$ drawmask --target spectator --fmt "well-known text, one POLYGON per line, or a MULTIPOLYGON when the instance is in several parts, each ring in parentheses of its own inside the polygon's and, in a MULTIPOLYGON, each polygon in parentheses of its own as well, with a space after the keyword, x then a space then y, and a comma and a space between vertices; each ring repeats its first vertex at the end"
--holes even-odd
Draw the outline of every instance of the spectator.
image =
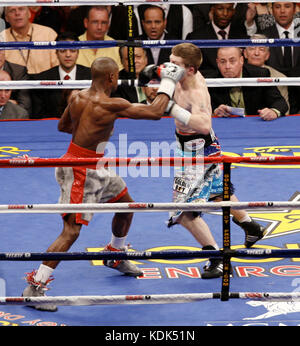
MULTIPOLYGON (((114 97, 119 97, 124 98, 133 103, 143 102, 146 100, 146 96, 143 91, 142 87, 138 86, 123 85, 119 85, 116 91, 111 95, 114 97)), ((135 68, 136 80, 138 77, 140 72, 147 66, 148 62, 146 53, 145 49, 138 47, 134 48, 135 68)), ((121 60, 124 67, 119 74, 119 79, 130 79, 128 59, 128 47, 124 46, 125 47, 120 47, 119 51, 121 60)))
MULTIPOLYGON (((184 39, 189 33, 193 31, 193 18, 192 14, 190 10, 187 6, 183 5, 176 5, 158 4, 155 6, 161 7, 164 11, 167 22, 166 27, 166 31, 171 38, 176 39, 184 39)), ((152 7, 152 5, 140 5, 138 9, 139 13, 140 21, 144 17, 144 13, 148 7, 152 7)), ((145 34, 145 29, 144 32, 145 34)))
MULTIPOLYGON (((203 27, 207 25, 210 21, 211 15, 212 17, 211 10, 212 6, 209 4, 198 4, 196 5, 188 5, 192 13, 193 19, 193 31, 198 31, 203 29, 203 27)), ((247 3, 237 3, 234 7, 235 10, 232 18, 232 22, 233 22, 235 26, 239 24, 242 28, 245 24, 245 22, 247 15, 249 7, 247 3)))
MULTIPOLYGON (((5 19, 10 25, 10 27, 4 31, 6 42, 17 41, 54 41, 57 35, 55 31, 48 27, 30 22, 30 12, 28 7, 24 6, 9 6, 5 8, 5 19)), ((6 59, 9 61, 26 67, 29 74, 39 73, 52 67, 58 64, 57 57, 53 49, 48 50, 46 49, 36 49, 32 50, 28 49, 18 50, 6 50, 6 59)))
MULTIPOLYGON (((84 34, 79 37, 79 41, 102 41, 112 40, 114 39, 107 35, 110 26, 109 15, 110 13, 107 6, 93 6, 88 9, 85 19, 84 17, 84 26, 86 30, 84 34)), ((78 63, 85 66, 90 67, 92 63, 96 58, 101 57, 110 57, 118 64, 120 71, 123 67, 120 60, 118 47, 111 47, 109 48, 103 48, 81 49, 79 52, 78 63)))
MULTIPOLYGON (((66 49, 57 49, 56 53, 60 64, 39 74, 32 76, 34 80, 91 80, 91 75, 90 68, 77 64, 78 53, 79 55, 78 49, 66 49)), ((60 117, 64 109, 63 100, 63 89, 56 88, 58 89, 35 89, 32 91, 33 109, 33 118, 60 117)), ((56 41, 78 41, 78 37, 72 33, 64 32, 57 37, 56 41)))
MULTIPOLYGON (((296 12, 296 3, 290 2, 273 2, 272 5, 272 12, 276 23, 260 32, 269 38, 279 38, 286 39, 284 38, 294 39, 299 37, 299 30, 297 30, 295 25, 294 16, 296 12)), ((300 47, 296 46, 292 47, 282 47, 280 46, 276 47, 270 47, 270 57, 267 64, 278 70, 287 76, 291 76, 291 70, 295 67, 300 65, 300 47)))
MULTIPOLYGON (((29 80, 26 67, 16 64, 10 62, 6 60, 5 54, 5 50, 0 50, 0 70, 6 71, 10 76, 12 80, 29 80)), ((26 110, 30 115, 31 111, 31 100, 30 93, 28 89, 16 89, 11 91, 10 101, 20 106, 26 110)))
MULTIPOLYGON (((256 15, 255 20, 257 23, 257 29, 260 33, 261 32, 276 23, 274 16, 272 14, 272 3, 264 4, 266 3, 255 3, 256 11, 256 15)), ((294 23, 299 23, 300 12, 299 11, 299 3, 296 3, 296 11, 294 15, 294 23)))
MULTIPOLYGON (((220 39, 218 40, 227 39, 245 39, 249 37, 247 33, 246 26, 241 24, 239 21, 233 21, 234 16, 235 12, 235 8, 233 3, 226 3, 222 4, 217 4, 211 5, 211 21, 200 30, 193 32, 187 35, 186 40, 213 40, 220 39)), ((208 73, 217 69, 216 59, 217 55, 217 48, 205 48, 201 49, 203 57, 203 62, 200 68, 200 70, 204 76, 208 73)))
MULTIPOLYGON (((252 87, 224 87, 210 88, 210 92, 213 112, 216 116, 223 117, 227 117, 233 114, 231 107, 243 109, 246 115, 259 115, 264 120, 273 120, 283 115, 287 112, 288 106, 276 87, 270 86, 271 87, 260 86, 252 87)), ((259 77, 263 78, 270 77, 270 72, 266 69, 248 64, 244 64, 244 59, 240 48, 236 47, 218 48, 217 59, 218 71, 212 78, 250 78, 259 77)))
MULTIPOLYGON (((135 78, 138 78, 139 73, 145 68, 148 64, 147 54, 145 49, 140 47, 134 47, 134 52, 135 74, 135 78)), ((129 70, 128 51, 128 47, 124 46, 119 48, 119 53, 122 64, 124 68, 119 72, 119 78, 122 79, 130 79, 131 76, 129 70)))
MULTIPOLYGON (((20 106, 10 101, 11 94, 11 90, 7 89, 0 89, 0 119, 29 119, 28 114, 26 110, 20 106)), ((11 81, 11 78, 9 74, 5 71, 1 70, 0 73, 0 81, 11 81)))
MULTIPOLYGON (((269 47, 265 46, 249 46, 244 49, 244 56, 249 64, 261 67, 266 68, 270 71, 270 76, 273 78, 284 78, 287 76, 270 66, 266 65, 266 61, 270 58, 270 51, 269 47)), ((288 86, 277 86, 277 87, 281 94, 284 98, 288 106, 288 110, 286 114, 288 114, 290 110, 289 99, 288 86)), ((250 37, 254 40, 257 39, 266 39, 266 36, 257 34, 250 37)))
MULTIPOLYGON (((165 12, 161 7, 157 6, 149 6, 143 13, 142 21, 142 25, 145 32, 146 33, 138 37, 142 40, 167 40, 174 39, 174 37, 170 37, 166 31, 167 21, 165 17, 165 12)), ((154 64, 159 65, 165 62, 169 61, 169 57, 171 53, 171 48, 161 48, 156 47, 147 49, 148 64, 154 64)))
POLYGON ((158 88, 156 87, 152 87, 148 86, 146 87, 142 87, 144 93, 146 97, 146 101, 145 99, 144 103, 149 104, 151 104, 153 102, 157 95, 158 88))
MULTIPOLYGON (((167 18, 167 25, 166 30, 171 37, 178 39, 185 39, 186 35, 193 30, 193 18, 190 9, 184 5, 176 5, 159 4, 155 5, 164 9, 166 20, 167 18)), ((111 27, 110 25, 109 35, 115 39, 122 40, 128 39, 128 15, 126 6, 112 6, 111 27)), ((133 5, 132 24, 132 36, 136 38, 145 33, 142 27, 141 20, 143 17, 143 13, 150 5, 133 5)))

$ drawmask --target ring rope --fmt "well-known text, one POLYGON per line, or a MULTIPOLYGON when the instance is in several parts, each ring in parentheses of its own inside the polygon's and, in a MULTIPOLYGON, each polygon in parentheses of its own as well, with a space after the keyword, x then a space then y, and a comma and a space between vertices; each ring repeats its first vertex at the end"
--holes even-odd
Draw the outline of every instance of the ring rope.
POLYGON ((258 46, 264 45, 270 47, 296 46, 300 45, 299 39, 285 39, 273 38, 271 39, 235 39, 219 40, 215 39, 211 40, 207 39, 208 40, 135 40, 129 41, 125 40, 89 41, 65 41, 20 41, 0 42, 0 50, 29 49, 82 49, 105 48, 128 46, 130 47, 157 48, 170 48, 182 42, 192 43, 201 48, 239 47, 258 46))
POLYGON ((297 210, 300 209, 300 202, 294 201, 265 201, 243 202, 236 202, 225 201, 221 202, 216 202, 212 203, 208 202, 198 203, 176 203, 172 202, 168 203, 145 202, 131 203, 92 203, 70 204, 4 204, 0 205, 0 214, 9 213, 53 213, 76 213, 80 212, 97 213, 109 213, 144 212, 165 212, 182 210, 183 211, 208 211, 219 210, 223 208, 254 210, 263 210, 267 209, 284 210, 290 208, 297 210))
MULTIPOLYGON (((255 85, 264 86, 277 85, 284 86, 299 86, 300 82, 300 77, 268 77, 266 78, 207 78, 206 83, 208 87, 233 87, 237 85, 242 86, 257 86, 255 85)), ((78 88, 82 89, 91 87, 91 80, 46 80, 34 81, 26 80, 24 81, 0 81, 0 89, 70 89, 74 89, 78 88)), ((133 86, 145 86, 158 88, 160 84, 148 83, 143 84, 136 80, 129 80, 118 80, 118 85, 133 86)))
MULTIPOLYGON (((20 1, 16 0, 2 0, 1 5, 6 6, 19 5, 17 6, 25 5, 29 6, 37 4, 41 6, 50 6, 79 5, 132 5, 145 4, 149 3, 153 4, 153 2, 158 3, 181 4, 203 4, 226 3, 230 3, 233 1, 227 0, 174 0, 24 0, 20 1)), ((250 1, 244 0, 239 0, 238 3, 247 3, 250 1)), ((266 3, 271 2, 270 0, 263 0, 262 3, 266 3)), ((290 0, 283 0, 283 2, 290 2, 290 0)))
POLYGON ((211 258, 222 258, 223 256, 239 258, 300 258, 300 249, 258 249, 255 248, 251 249, 208 250, 194 251, 128 251, 112 252, 108 251, 92 252, 49 252, 43 253, 21 252, 0 252, 0 261, 41 261, 45 260, 50 261, 67 261, 90 260, 136 260, 169 259, 211 258))
POLYGON ((300 157, 294 156, 268 156, 246 157, 237 157, 225 156, 213 157, 198 158, 159 157, 155 157, 141 158, 137 157, 117 158, 112 157, 102 158, 78 158, 74 159, 54 158, 39 158, 29 157, 26 156, 9 159, 0 159, 0 168, 49 167, 61 167, 90 166, 95 168, 96 164, 97 168, 106 167, 143 166, 179 166, 191 164, 210 163, 226 163, 230 164, 239 163, 246 163, 270 165, 287 164, 300 164, 300 157))
MULTIPOLYGON (((57 296, 51 297, 47 296, 41 297, 0 297, 0 305, 32 305, 51 304, 69 306, 109 305, 119 304, 166 304, 195 302, 210 299, 220 299, 221 293, 185 293, 183 294, 166 294, 132 295, 121 295, 99 296, 57 296)), ((300 292, 230 292, 228 297, 233 298, 270 301, 299 301, 300 297, 300 292)))

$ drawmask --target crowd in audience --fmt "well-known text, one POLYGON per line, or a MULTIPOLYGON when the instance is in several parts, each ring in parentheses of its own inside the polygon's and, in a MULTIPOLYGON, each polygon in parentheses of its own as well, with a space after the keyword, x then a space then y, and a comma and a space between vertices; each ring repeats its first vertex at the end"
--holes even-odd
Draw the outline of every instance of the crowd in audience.
MULTIPOLYGON (((291 2, 256 3, 237 3, 176 5, 162 4, 133 6, 131 31, 129 33, 127 7, 122 5, 104 6, 16 6, 0 7, 0 40, 5 42, 28 41, 103 41, 135 39, 140 40, 209 40, 283 38, 297 39, 300 35, 300 5, 291 2)), ((129 70, 128 53, 129 47, 116 47, 107 48, 25 49, 12 49, 0 50, 0 81, 35 80, 90 80, 90 66, 96 57, 108 56, 115 60, 119 67, 121 79, 136 79, 147 64, 159 64, 169 61, 171 48, 134 48, 135 73, 129 70)), ((300 77, 300 46, 286 47, 248 46, 250 47, 202 48, 203 62, 199 69, 205 78, 292 77, 300 77)), ((263 86, 237 87, 223 87, 209 88, 214 115, 219 117, 234 115, 233 109, 243 109, 245 115, 258 115, 264 120, 274 120, 284 115, 300 113, 299 87, 275 86, 263 86)), ((14 90, 0 89, 0 119, 23 118, 39 118, 60 117, 71 90, 63 89, 34 89, 28 90, 14 90)), ((155 89, 150 88, 120 85, 114 96, 124 97, 132 102, 149 102, 155 96, 155 89)))

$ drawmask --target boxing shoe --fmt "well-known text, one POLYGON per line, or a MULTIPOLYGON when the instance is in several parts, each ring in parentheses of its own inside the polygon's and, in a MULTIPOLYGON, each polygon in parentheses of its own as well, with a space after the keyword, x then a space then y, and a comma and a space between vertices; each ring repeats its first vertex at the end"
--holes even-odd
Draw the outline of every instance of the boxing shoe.
MULTIPOLYGON (((22 297, 42 297, 46 296, 45 291, 49 289, 46 287, 49 282, 53 280, 53 278, 48 279, 46 283, 43 283, 35 281, 34 277, 36 273, 35 269, 32 273, 27 273, 26 279, 28 283, 28 285, 24 290, 22 294, 22 297)), ((48 311, 53 312, 57 311, 57 309, 56 305, 52 304, 48 303, 50 304, 32 305, 26 305, 29 307, 42 311, 48 311)))
MULTIPOLYGON (((104 260, 103 263, 105 266, 110 268, 115 269, 122 273, 126 275, 135 277, 143 275, 143 271, 142 271, 134 264, 131 261, 127 260, 104 260)), ((121 248, 122 249, 117 249, 113 248, 109 243, 104 249, 104 251, 127 251, 127 247, 121 248)))
POLYGON ((259 224, 253 220, 252 221, 252 218, 250 222, 244 222, 240 223, 234 216, 231 220, 245 231, 245 240, 244 244, 246 248, 250 248, 252 246, 259 240, 263 238, 266 232, 266 229, 264 228, 259 224))
MULTIPOLYGON (((201 274, 201 278, 204 279, 218 278, 223 276, 223 263, 222 259, 210 259, 203 268, 203 273, 201 274)), ((232 267, 230 264, 230 276, 232 276, 233 270, 232 271, 232 267)))
MULTIPOLYGON (((204 279, 218 278, 223 276, 223 260, 219 258, 210 258, 204 266, 203 269, 203 273, 201 274, 201 278, 204 279)), ((216 249, 212 246, 205 246, 201 249, 204 250, 214 250, 216 249)), ((232 267, 230 263, 230 274, 232 274, 232 267)))

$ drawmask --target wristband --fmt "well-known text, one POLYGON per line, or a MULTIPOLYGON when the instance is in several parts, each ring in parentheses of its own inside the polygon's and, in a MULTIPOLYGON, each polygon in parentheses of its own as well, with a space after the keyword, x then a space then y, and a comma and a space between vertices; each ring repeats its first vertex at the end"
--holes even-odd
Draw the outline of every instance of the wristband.
POLYGON ((175 103, 174 104, 170 111, 170 115, 177 120, 181 122, 186 125, 188 125, 189 122, 192 114, 188 111, 181 107, 175 103))
POLYGON ((172 99, 175 89, 175 87, 176 85, 174 81, 168 78, 164 78, 160 81, 160 85, 159 88, 157 92, 157 94, 163 93, 167 95, 170 99, 172 99))

